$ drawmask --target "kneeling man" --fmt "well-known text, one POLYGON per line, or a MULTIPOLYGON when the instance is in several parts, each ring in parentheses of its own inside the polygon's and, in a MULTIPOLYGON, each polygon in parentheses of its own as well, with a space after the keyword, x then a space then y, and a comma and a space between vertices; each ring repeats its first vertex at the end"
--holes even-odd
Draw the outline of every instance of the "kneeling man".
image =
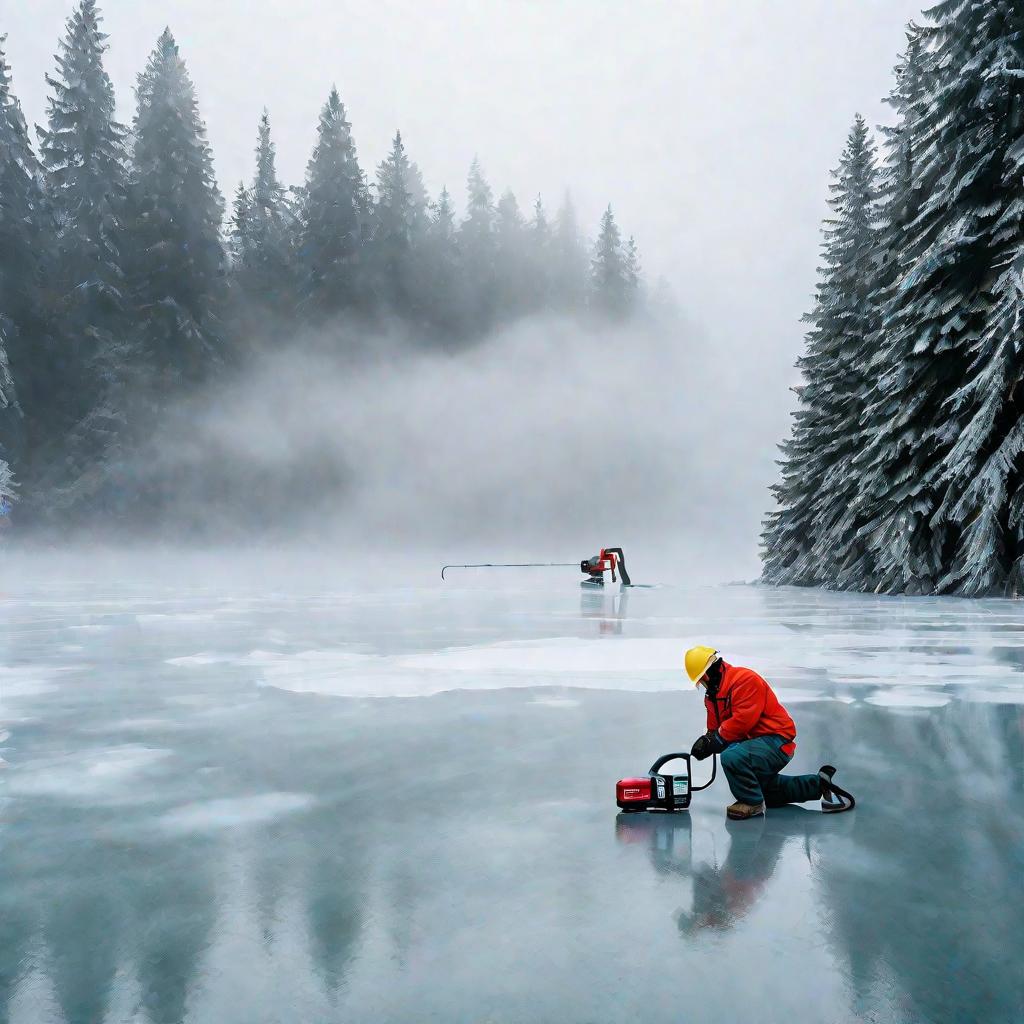
POLYGON ((836 786, 833 780, 836 768, 824 764, 817 774, 781 775, 781 771, 791 760, 795 751, 796 725, 766 680, 750 669, 730 665, 723 660, 719 652, 709 647, 693 647, 685 653, 685 668, 690 679, 697 687, 704 686, 708 731, 694 742, 690 755, 699 760, 718 754, 735 802, 727 808, 728 818, 740 820, 763 815, 766 807, 779 807, 788 803, 820 800, 822 812, 836 813, 853 809, 855 802, 852 795, 836 786))

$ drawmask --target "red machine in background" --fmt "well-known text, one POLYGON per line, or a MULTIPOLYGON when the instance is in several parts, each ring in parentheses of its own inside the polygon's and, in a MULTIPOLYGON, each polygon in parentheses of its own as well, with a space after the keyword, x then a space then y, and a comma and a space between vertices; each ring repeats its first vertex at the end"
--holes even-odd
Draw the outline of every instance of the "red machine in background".
POLYGON ((604 586, 604 572, 610 572, 612 583, 617 582, 617 571, 623 585, 631 587, 631 581, 627 571, 623 552, 620 547, 601 548, 598 555, 582 560, 580 564, 581 570, 588 578, 581 582, 581 586, 604 586))
MULTIPOLYGON (((623 587, 634 587, 626 569, 625 559, 621 547, 608 547, 601 549, 598 554, 580 562, 580 569, 587 577, 580 585, 590 587, 600 587, 604 585, 604 574, 610 571, 613 584, 620 579, 623 587)), ((533 562, 529 563, 459 563, 447 564, 442 567, 441 576, 443 581, 447 571, 453 569, 533 568, 558 567, 567 567, 576 563, 533 562)))

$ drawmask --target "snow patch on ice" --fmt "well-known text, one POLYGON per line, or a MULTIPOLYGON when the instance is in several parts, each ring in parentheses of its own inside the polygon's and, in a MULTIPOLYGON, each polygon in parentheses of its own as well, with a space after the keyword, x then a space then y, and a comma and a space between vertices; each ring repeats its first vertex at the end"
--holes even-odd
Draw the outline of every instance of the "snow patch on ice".
POLYGON ((114 734, 124 731, 151 731, 178 728, 181 724, 168 719, 140 717, 136 718, 123 718, 105 722, 87 727, 82 731, 91 734, 114 734))
POLYGON ((57 688, 55 677, 65 672, 74 670, 74 666, 51 666, 45 665, 23 666, 0 666, 0 719, 10 721, 15 719, 9 703, 54 692, 57 688))
POLYGON ((785 704, 805 703, 819 701, 828 701, 836 699, 818 690, 806 690, 784 687, 773 687, 778 698, 785 704))
POLYGON ((236 664, 245 666, 270 667, 276 670, 285 667, 299 671, 304 665, 315 670, 320 669, 330 671, 338 668, 384 661, 389 659, 339 649, 309 650, 290 654, 286 653, 255 650, 243 657, 234 660, 236 664))
POLYGON ((166 659, 165 664, 190 667, 200 667, 210 665, 230 663, 237 663, 239 659, 232 655, 201 652, 195 654, 166 659))
POLYGON ((223 706, 224 702, 222 698, 215 693, 189 694, 171 694, 162 698, 164 704, 188 707, 211 708, 219 708, 223 706))
POLYGON ((140 625, 175 625, 179 623, 187 623, 206 622, 214 620, 217 616, 217 612, 180 612, 176 613, 142 613, 134 616, 136 622, 140 625))
POLYGON ((949 694, 917 693, 891 689, 889 690, 876 690, 864 699, 866 703, 882 707, 936 708, 945 706, 952 702, 953 698, 949 694))
MULTIPOLYGON (((296 692, 355 697, 418 697, 459 689, 478 690, 548 686, 652 692, 675 690, 683 684, 679 660, 684 641, 673 639, 595 639, 560 637, 546 640, 500 642, 471 647, 456 647, 407 655, 370 655, 346 649, 313 650, 291 653, 257 650, 233 660, 233 664, 259 669, 259 685, 296 692)), ((793 703, 831 699, 820 689, 795 687, 782 690, 793 703)), ((201 664, 194 660, 175 659, 176 663, 201 664)))
POLYGON ((0 664, 0 686, 5 694, 11 693, 9 687, 22 683, 32 683, 38 681, 50 681, 54 675, 76 670, 76 666, 68 665, 33 664, 29 665, 5 666, 0 664))
POLYGON ((577 699, 562 697, 537 697, 527 703, 543 706, 568 709, 578 707, 581 702, 577 699))
MULTIPOLYGON (((484 690, 505 688, 568 687, 649 692, 675 691, 684 683, 679 658, 685 642, 674 639, 595 639, 560 637, 549 640, 500 642, 472 647, 456 647, 408 655, 369 655, 344 649, 305 651, 291 654, 258 650, 233 663, 260 669, 259 685, 296 692, 355 697, 415 697, 462 689, 484 690)), ((832 699, 827 692, 817 688, 784 687, 777 691, 792 703, 832 699)), ((538 698, 555 705, 561 698, 538 698)))
POLYGON ((450 648, 427 654, 408 656, 402 659, 403 668, 460 672, 555 673, 561 672, 616 673, 672 672, 680 677, 684 642, 678 639, 617 638, 613 639, 590 639, 570 637, 556 637, 539 641, 520 641, 504 642, 478 647, 450 648))
POLYGON ((181 833, 205 832, 245 826, 259 825, 311 807, 315 802, 311 795, 289 792, 271 792, 247 797, 215 799, 183 805, 161 816, 157 821, 161 829, 181 833))
POLYGON ((31 697, 52 692, 57 689, 55 683, 45 679, 22 678, 4 679, 0 675, 0 697, 5 700, 31 697))
POLYGON ((170 755, 172 751, 133 744, 126 744, 95 751, 87 751, 75 756, 25 763, 12 777, 9 783, 11 792, 27 795, 68 798, 99 802, 145 801, 148 794, 139 789, 132 791, 132 787, 147 770, 170 755))

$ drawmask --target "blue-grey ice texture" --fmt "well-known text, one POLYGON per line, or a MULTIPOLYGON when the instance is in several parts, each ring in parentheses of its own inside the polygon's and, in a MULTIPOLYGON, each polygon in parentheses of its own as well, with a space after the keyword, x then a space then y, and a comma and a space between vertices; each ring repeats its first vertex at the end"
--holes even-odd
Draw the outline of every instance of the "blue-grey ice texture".
POLYGON ((747 587, 581 592, 572 578, 530 576, 397 587, 117 582, 116 577, 32 580, 22 574, 0 586, 0 1021, 18 1024, 129 1022, 588 1022, 1006 1022, 1024 1020, 1020 955, 1024 937, 1024 612, 1014 602, 881 598, 747 587), (658 753, 687 747, 703 728, 700 700, 679 672, 684 647, 707 642, 770 678, 799 725, 796 771, 832 762, 859 802, 854 814, 822 816, 813 805, 776 810, 758 822, 726 823, 724 781, 695 796, 690 815, 616 815, 615 779, 644 771, 658 753))

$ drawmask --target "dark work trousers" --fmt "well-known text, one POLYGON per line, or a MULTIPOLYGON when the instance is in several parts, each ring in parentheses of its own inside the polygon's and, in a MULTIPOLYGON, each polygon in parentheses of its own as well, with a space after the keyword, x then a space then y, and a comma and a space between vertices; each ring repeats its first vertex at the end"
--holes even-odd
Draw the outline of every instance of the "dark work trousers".
POLYGON ((780 807, 786 804, 821 799, 821 784, 818 774, 791 776, 778 774, 791 761, 791 756, 779 749, 789 741, 779 736, 769 735, 732 743, 720 755, 720 760, 730 788, 737 802, 752 805, 764 803, 769 807, 780 807))

